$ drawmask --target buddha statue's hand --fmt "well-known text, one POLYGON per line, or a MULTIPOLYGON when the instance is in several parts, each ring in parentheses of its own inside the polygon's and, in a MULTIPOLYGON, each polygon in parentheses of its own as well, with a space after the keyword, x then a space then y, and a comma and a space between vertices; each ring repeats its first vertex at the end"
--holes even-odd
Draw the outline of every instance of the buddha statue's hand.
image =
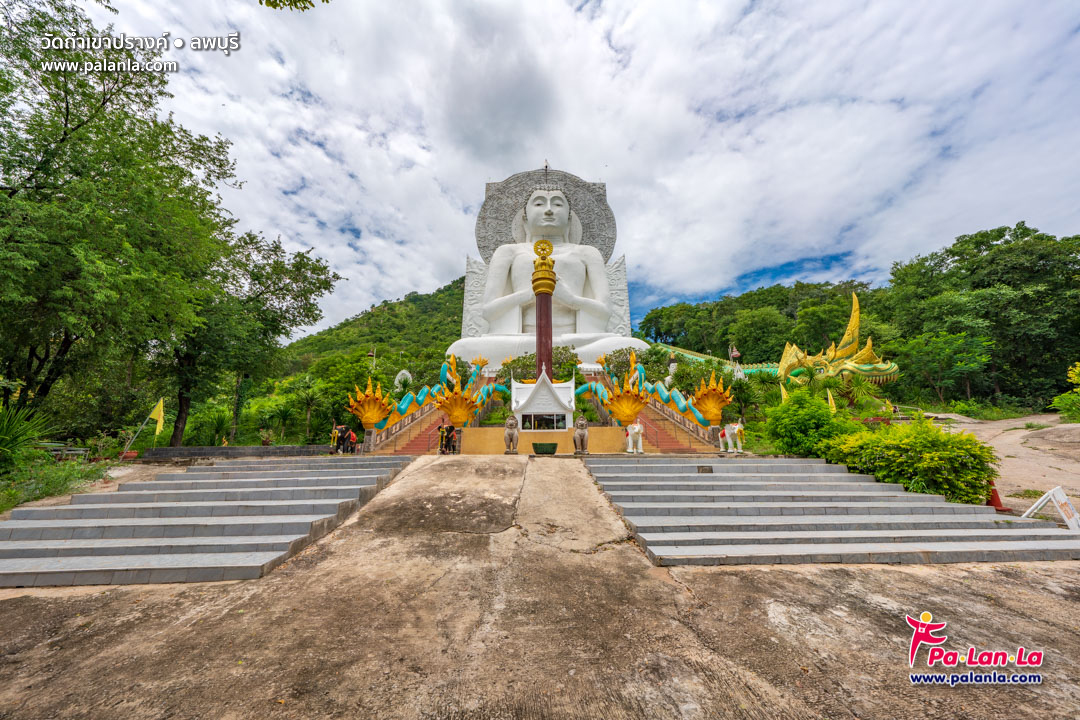
POLYGON ((584 311, 599 317, 606 317, 611 313, 604 303, 578 295, 569 290, 566 285, 556 282, 553 299, 557 300, 564 305, 569 307, 574 310, 584 311))
POLYGON ((489 321, 495 316, 508 310, 508 309, 521 306, 533 299, 534 295, 531 289, 523 289, 494 299, 481 305, 481 313, 484 318, 489 321))

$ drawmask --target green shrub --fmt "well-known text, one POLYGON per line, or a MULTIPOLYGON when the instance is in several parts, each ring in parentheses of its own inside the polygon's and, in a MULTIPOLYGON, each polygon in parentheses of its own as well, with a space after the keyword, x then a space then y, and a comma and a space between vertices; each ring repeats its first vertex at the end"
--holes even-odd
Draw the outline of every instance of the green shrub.
POLYGON ((1060 412, 1063 422, 1074 423, 1080 422, 1080 361, 1069 368, 1067 375, 1068 381, 1078 387, 1056 397, 1051 401, 1050 405, 1060 412))
POLYGON ((778 453, 805 456, 815 455, 819 444, 824 440, 840 435, 862 431, 861 426, 842 413, 832 414, 827 402, 805 391, 796 391, 791 394, 788 401, 767 411, 766 435, 778 453))
POLYGON ((20 452, 11 471, 0 475, 0 513, 23 503, 47 497, 71 493, 84 485, 102 478, 109 466, 105 462, 92 463, 82 459, 57 461, 47 452, 36 450, 20 452))
POLYGON ((41 438, 48 433, 50 429, 44 417, 24 408, 20 409, 10 406, 0 409, 0 473, 13 466, 16 458, 21 452, 31 447, 41 438))
POLYGON ((968 401, 953 401, 946 406, 947 412, 958 414, 980 420, 990 421, 1017 418, 1032 414, 1032 408, 1018 405, 1014 402, 1000 402, 993 404, 976 400, 968 401))
POLYGON ((968 432, 948 433, 924 417, 918 417, 912 423, 892 425, 874 433, 866 432, 833 438, 824 442, 821 448, 828 461, 844 464, 854 471, 875 475, 880 482, 898 483, 911 492, 940 494, 950 501, 983 504, 989 497, 991 480, 998 475, 994 465, 998 461, 992 448, 968 432))
POLYGON ((1072 423, 1080 423, 1080 391, 1074 390, 1055 397, 1051 402, 1051 406, 1058 410, 1061 415, 1063 422, 1072 423))

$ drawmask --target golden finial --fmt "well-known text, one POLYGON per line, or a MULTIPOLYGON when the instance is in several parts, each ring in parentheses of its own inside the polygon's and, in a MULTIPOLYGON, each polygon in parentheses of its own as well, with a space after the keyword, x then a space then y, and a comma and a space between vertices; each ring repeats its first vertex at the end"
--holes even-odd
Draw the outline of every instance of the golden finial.
POLYGON ((537 257, 534 261, 534 271, 532 275, 532 283, 534 294, 553 294, 556 281, 556 275, 554 269, 554 261, 550 257, 553 251, 553 245, 547 239, 540 239, 534 243, 533 248, 537 257))

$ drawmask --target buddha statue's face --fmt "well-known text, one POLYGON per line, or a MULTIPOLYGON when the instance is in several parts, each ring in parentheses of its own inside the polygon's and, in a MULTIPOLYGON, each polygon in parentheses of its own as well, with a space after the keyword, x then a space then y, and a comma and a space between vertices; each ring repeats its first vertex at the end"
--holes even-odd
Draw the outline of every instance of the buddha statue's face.
POLYGON ((530 196, 526 204, 525 213, 525 226, 529 237, 534 240, 542 237, 565 242, 568 237, 570 208, 568 200, 561 190, 536 190, 530 196))

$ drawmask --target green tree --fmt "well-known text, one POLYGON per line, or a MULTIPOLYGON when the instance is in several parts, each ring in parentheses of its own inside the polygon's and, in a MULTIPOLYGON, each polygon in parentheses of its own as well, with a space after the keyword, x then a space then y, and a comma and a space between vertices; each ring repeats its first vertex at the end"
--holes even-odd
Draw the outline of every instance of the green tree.
POLYGON ((754 310, 741 310, 736 313, 734 323, 729 330, 729 340, 739 348, 745 363, 776 362, 780 359, 786 342, 790 341, 794 324, 792 320, 773 307, 764 307, 754 310))
MULTIPOLYGON (((496 382, 508 386, 511 376, 518 382, 537 378, 535 352, 516 358, 500 367, 496 377, 496 382)), ((553 348, 552 358, 554 382, 563 382, 571 380, 574 376, 580 360, 574 351, 570 348, 558 346, 553 348)), ((462 380, 466 381, 468 377, 462 374, 462 380)))
MULTIPOLYGON (((814 300, 804 300, 799 306, 796 323, 791 334, 791 340, 803 349, 809 352, 827 348, 833 343, 841 339, 851 312, 851 304, 850 295, 846 298, 837 296, 823 303, 814 300)), ((774 361, 778 361, 780 356, 777 354, 774 361)))
POLYGON ((292 390, 292 394, 297 404, 305 415, 305 439, 310 439, 311 418, 313 411, 323 403, 324 399, 323 390, 320 384, 308 374, 298 379, 292 390))
POLYGON ((180 446, 192 401, 209 396, 224 373, 267 363, 281 350, 280 339, 296 328, 316 322, 322 317, 317 300, 332 289, 339 276, 330 271, 326 262, 309 251, 288 254, 279 240, 270 241, 248 232, 232 241, 227 256, 215 271, 216 283, 205 293, 197 327, 181 337, 162 353, 165 368, 175 380, 177 388, 177 414, 170 442, 172 446, 180 446))
POLYGON ((954 334, 938 332, 922 334, 911 339, 900 348, 903 365, 907 371, 919 375, 937 393, 939 401, 944 405, 946 392, 955 388, 959 383, 963 383, 970 399, 970 377, 982 371, 990 360, 990 353, 993 343, 989 339, 960 333, 954 334))
POLYGON ((81 63, 102 60, 153 61, 156 51, 133 49, 88 50, 42 49, 40 37, 88 37, 102 34, 76 5, 58 0, 24 0, 3 6, 4 33, 0 33, 0 317, 0 372, 22 384, 19 394, 0 389, 0 404, 38 407, 62 378, 98 362, 104 353, 120 346, 133 347, 191 329, 197 322, 199 287, 225 247, 221 237, 231 223, 218 204, 217 185, 229 182, 234 174, 226 140, 190 134, 168 117, 159 117, 158 102, 167 95, 162 74, 43 70, 43 63, 54 61, 81 63))

